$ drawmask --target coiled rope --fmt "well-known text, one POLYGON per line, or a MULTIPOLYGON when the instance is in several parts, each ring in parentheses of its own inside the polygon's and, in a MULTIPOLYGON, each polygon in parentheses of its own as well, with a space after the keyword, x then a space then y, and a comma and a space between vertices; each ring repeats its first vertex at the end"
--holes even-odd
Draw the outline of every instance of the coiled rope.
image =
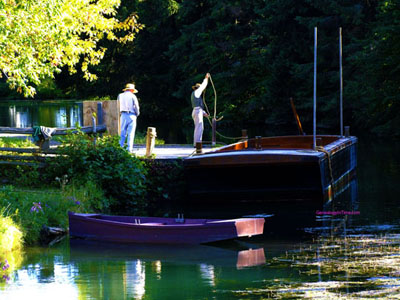
MULTIPOLYGON (((211 82, 214 94, 214 110, 213 119, 217 120, 215 121, 220 121, 223 117, 223 116, 218 119, 216 118, 217 112, 217 93, 210 73, 209 79, 210 77, 210 82, 211 82)), ((205 100, 205 90, 203 93, 203 102, 208 116, 206 117, 209 122, 211 127, 213 127, 212 122, 210 119, 210 117, 211 115, 205 100)), ((216 134, 223 138, 228 139, 236 140, 243 139, 243 137, 232 137, 226 136, 220 133, 216 130, 215 129, 216 134)))

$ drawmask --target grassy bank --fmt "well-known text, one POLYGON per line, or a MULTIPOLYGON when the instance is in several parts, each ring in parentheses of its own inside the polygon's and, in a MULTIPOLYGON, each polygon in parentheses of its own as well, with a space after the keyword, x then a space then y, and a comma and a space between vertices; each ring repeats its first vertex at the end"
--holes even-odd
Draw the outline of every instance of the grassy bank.
MULTIPOLYGON (((3 166, 0 170, 0 201, 0 209, 5 208, 15 223, 20 227, 23 234, 23 239, 26 244, 39 243, 42 229, 46 227, 68 227, 67 216, 67 211, 138 215, 167 215, 166 203, 183 196, 183 169, 181 164, 170 162, 161 163, 157 161, 145 159, 131 155, 119 146, 119 136, 97 137, 96 145, 93 144, 93 139, 85 134, 77 132, 79 134, 70 134, 60 140, 59 155, 50 160, 44 169, 26 165, 11 165, 3 166)), ((0 147, 33 147, 32 143, 28 140, 16 138, 0 138, 0 147)))
POLYGON ((14 269, 18 268, 22 260, 21 251, 23 243, 23 234, 21 230, 11 217, 7 215, 7 212, 5 208, 1 208, 0 211, 0 285, 8 280, 10 275, 14 269))

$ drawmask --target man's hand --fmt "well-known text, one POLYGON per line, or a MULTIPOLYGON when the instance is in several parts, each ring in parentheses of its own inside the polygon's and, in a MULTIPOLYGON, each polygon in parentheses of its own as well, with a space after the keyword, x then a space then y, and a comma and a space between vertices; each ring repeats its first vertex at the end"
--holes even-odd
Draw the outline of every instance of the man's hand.
POLYGON ((205 112, 203 112, 203 116, 208 118, 210 116, 205 112))
POLYGON ((208 73, 205 75, 205 79, 206 77, 207 79, 210 77, 210 73, 208 73))

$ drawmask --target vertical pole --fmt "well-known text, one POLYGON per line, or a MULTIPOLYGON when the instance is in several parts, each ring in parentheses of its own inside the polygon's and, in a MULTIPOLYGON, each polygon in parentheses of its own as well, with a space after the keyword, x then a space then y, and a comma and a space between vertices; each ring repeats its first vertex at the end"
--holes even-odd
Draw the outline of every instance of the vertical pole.
POLYGON ((340 26, 339 31, 339 51, 340 71, 340 135, 343 136, 343 81, 342 62, 342 29, 340 26))
POLYGON ((79 122, 80 127, 81 126, 84 126, 84 115, 83 102, 79 102, 78 105, 79 122))
MULTIPOLYGON (((104 114, 102 102, 98 102, 97 105, 97 121, 98 119, 97 123, 100 125, 104 124, 104 118, 103 116, 104 114)), ((104 136, 102 135, 104 134, 100 133, 100 137, 104 136)))
POLYGON ((104 124, 103 121, 104 121, 103 118, 103 109, 102 102, 97 102, 97 121, 99 122, 96 122, 100 125, 104 124))
POLYGON ((317 85, 316 87, 317 81, 317 27, 315 27, 314 30, 314 88, 313 97, 314 101, 313 110, 313 149, 316 149, 316 101, 317 85))
POLYGON ((212 146, 215 146, 216 144, 216 119, 217 118, 213 117, 212 122, 212 146))
POLYGON ((94 145, 96 145, 96 130, 97 132, 96 127, 96 119, 93 115, 92 117, 92 120, 93 134, 94 139, 93 140, 94 145))

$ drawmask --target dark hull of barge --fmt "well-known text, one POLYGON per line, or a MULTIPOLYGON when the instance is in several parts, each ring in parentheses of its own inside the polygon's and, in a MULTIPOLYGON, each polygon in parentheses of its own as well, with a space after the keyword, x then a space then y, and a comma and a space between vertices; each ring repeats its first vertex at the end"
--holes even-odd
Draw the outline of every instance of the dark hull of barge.
POLYGON ((256 138, 229 145, 207 153, 186 158, 184 161, 189 199, 193 201, 237 200, 244 201, 253 201, 316 200, 329 200, 335 192, 345 185, 355 176, 357 164, 357 138, 352 136, 347 137, 327 135, 320 135, 316 137, 317 145, 315 151, 313 145, 313 136, 291 136, 256 138))

